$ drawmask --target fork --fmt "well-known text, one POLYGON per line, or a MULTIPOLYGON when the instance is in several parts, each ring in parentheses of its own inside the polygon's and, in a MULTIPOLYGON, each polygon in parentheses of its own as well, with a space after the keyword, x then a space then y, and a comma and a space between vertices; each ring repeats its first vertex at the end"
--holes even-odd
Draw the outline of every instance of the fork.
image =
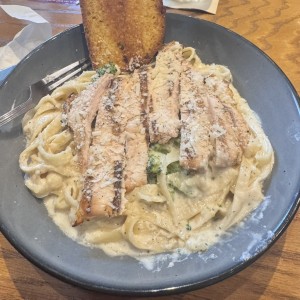
POLYGON ((88 59, 82 59, 67 66, 49 75, 35 83, 31 85, 27 88, 19 93, 14 102, 18 99, 26 99, 26 101, 22 101, 22 103, 1 116, 0 117, 0 127, 6 124, 25 113, 35 106, 40 99, 44 96, 48 94, 68 80, 72 78, 77 75, 84 70, 88 69, 92 65, 88 59))

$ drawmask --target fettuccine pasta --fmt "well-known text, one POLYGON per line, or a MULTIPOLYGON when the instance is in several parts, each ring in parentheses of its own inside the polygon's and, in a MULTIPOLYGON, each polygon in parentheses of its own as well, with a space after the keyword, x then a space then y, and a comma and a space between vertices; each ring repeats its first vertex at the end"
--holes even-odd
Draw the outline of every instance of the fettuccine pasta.
MULTIPOLYGON (((189 46, 182 51, 183 60, 203 76, 209 75, 229 83, 235 108, 243 117, 250 130, 250 136, 239 163, 233 166, 218 167, 210 167, 204 172, 187 170, 179 166, 180 148, 180 135, 161 145, 153 143, 149 148, 159 159, 161 168, 154 181, 148 179, 148 183, 135 187, 132 191, 125 193, 126 205, 123 213, 112 217, 98 216, 77 226, 72 223, 82 197, 84 183, 78 160, 78 151, 73 134, 64 118, 64 107, 70 98, 75 97, 88 87, 97 77, 95 71, 88 71, 58 88, 50 95, 45 96, 33 110, 26 115, 23 121, 23 130, 27 141, 25 150, 20 155, 20 167, 25 174, 25 184, 37 198, 43 198, 51 218, 68 236, 84 245, 101 248, 110 255, 130 255, 134 257, 182 249, 192 252, 205 250, 219 239, 226 230, 246 217, 263 199, 262 184, 271 171, 274 159, 272 147, 262 129, 258 118, 233 86, 231 74, 228 68, 220 65, 207 65, 201 62, 194 49, 189 46)), ((221 129, 217 128, 213 132, 216 138, 223 134, 221 129)))

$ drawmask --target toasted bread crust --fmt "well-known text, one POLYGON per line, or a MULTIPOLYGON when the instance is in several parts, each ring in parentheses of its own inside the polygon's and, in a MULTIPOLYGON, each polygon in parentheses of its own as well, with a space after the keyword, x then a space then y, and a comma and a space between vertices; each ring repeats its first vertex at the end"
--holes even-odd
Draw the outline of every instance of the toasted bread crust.
POLYGON ((165 10, 161 0, 80 0, 84 27, 91 60, 94 68, 98 68, 109 62, 113 62, 119 65, 120 69, 129 70, 133 62, 139 64, 149 63, 162 45, 165 31, 165 10))

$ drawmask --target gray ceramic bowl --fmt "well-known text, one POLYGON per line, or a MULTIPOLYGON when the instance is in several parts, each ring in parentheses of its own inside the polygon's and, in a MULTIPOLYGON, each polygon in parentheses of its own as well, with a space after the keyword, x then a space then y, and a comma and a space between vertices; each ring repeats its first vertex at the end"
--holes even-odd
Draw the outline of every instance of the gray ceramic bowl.
MULTIPOLYGON (((18 166, 18 157, 24 146, 24 138, 21 131, 20 120, 16 120, 1 130, 0 137, 1 192, 0 205, 0 229, 7 238, 25 257, 38 266, 57 277, 77 285, 90 289, 123 294, 163 294, 179 292, 200 288, 217 282, 235 273, 249 265, 273 243, 288 225, 295 213, 299 204, 300 162, 300 123, 298 97, 290 82, 278 67, 266 55, 245 39, 222 27, 209 22, 173 14, 167 14, 166 41, 177 40, 186 45, 194 47, 205 63, 218 63, 228 66, 233 74, 234 84, 261 118, 263 127, 272 142, 276 155, 276 163, 270 180, 266 185, 265 192, 267 199, 247 219, 243 226, 237 226, 206 252, 201 254, 197 253, 184 258, 170 267, 168 259, 155 266, 156 272, 149 271, 134 259, 127 257, 108 257, 101 250, 87 248, 77 244, 67 237, 52 223, 41 200, 35 199, 23 184, 23 175, 18 166)), ((82 25, 78 26, 51 39, 28 55, 14 70, 1 86, 0 95, 0 115, 11 108, 13 99, 20 90, 55 70, 72 62, 88 56, 82 25)))

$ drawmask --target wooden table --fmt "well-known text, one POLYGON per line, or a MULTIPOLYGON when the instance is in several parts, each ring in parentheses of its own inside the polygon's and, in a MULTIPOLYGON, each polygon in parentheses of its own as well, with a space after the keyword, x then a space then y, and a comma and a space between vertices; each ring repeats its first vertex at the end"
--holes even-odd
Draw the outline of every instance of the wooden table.
MULTIPOLYGON (((248 39, 268 54, 287 75, 300 94, 300 0, 220 0, 217 14, 213 15, 192 11, 175 11, 214 22, 232 30, 248 39)), ((199 290, 174 296, 155 298, 159 299, 255 299, 300 299, 300 216, 299 211, 288 229, 275 244, 260 258, 251 266, 232 277, 212 286, 199 290)), ((0 236, 0 299, 114 299, 121 299, 121 297, 102 294, 84 290, 65 283, 53 277, 38 269, 17 252, 1 234, 0 236)), ((75 0, 0 0, 0 4, 19 4, 31 7, 51 23, 54 35, 76 24, 81 23, 80 9, 75 0)), ((11 40, 16 33, 28 23, 10 18, 0 8, 0 47, 11 40)))

